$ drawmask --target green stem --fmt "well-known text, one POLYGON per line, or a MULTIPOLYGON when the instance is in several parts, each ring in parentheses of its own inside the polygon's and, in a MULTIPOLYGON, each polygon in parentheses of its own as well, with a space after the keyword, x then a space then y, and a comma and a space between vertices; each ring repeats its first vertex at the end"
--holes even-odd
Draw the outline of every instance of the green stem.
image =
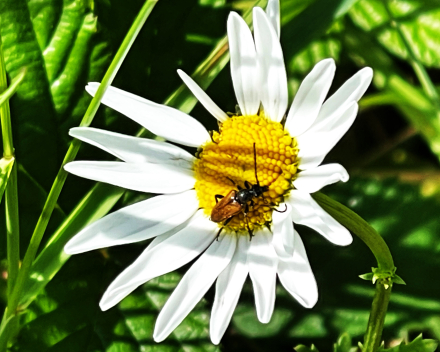
MULTIPOLYGON (((393 259, 386 243, 376 230, 370 226, 367 222, 354 212, 338 202, 323 194, 318 192, 313 195, 313 197, 325 211, 326 211, 334 218, 362 240, 369 248, 377 260, 378 267, 381 271, 394 273, 395 269, 393 259)), ((364 340, 363 352, 375 352, 380 344, 385 317, 391 292, 391 285, 386 281, 379 279, 376 284, 376 290, 364 340)))
MULTIPOLYGON (((37 252, 40 243, 67 176, 67 172, 63 168, 66 163, 74 160, 81 144, 79 140, 74 139, 70 145, 62 164, 50 191, 34 231, 23 261, 8 307, 8 312, 5 316, 7 320, 11 315, 16 315, 18 304, 23 286, 37 252)), ((139 32, 156 4, 159 0, 147 0, 132 25, 108 69, 96 94, 88 108, 81 122, 80 126, 89 126, 93 119, 98 109, 101 100, 106 90, 113 80, 139 32)), ((3 351, 2 346, 0 346, 0 351, 3 351)))
MULTIPOLYGON (((19 272, 20 255, 18 194, 17 173, 17 164, 14 163, 13 168, 9 177, 5 192, 6 231, 7 246, 8 279, 7 284, 8 309, 12 309, 12 294, 19 272)), ((8 160, 14 158, 15 154, 13 143, 11 120, 9 101, 5 101, 0 107, 0 111, 3 145, 3 157, 8 160)), ((8 90, 7 79, 5 63, 3 54, 1 36, 0 37, 0 95, 8 90)), ((18 319, 13 319, 8 325, 8 331, 15 332, 18 328, 18 319)))
POLYGON ((386 288, 383 283, 378 281, 376 284, 376 289, 373 301, 364 341, 363 352, 376 352, 380 344, 383 327, 388 305, 390 298, 392 288, 390 287, 386 288))
POLYGON ((426 94, 438 109, 440 108, 440 97, 433 83, 425 69, 425 68, 418 58, 406 36, 406 35, 402 29, 401 25, 394 17, 389 7, 388 1, 385 0, 385 7, 389 17, 391 21, 391 25, 395 28, 403 43, 408 53, 408 58, 411 65, 421 84, 423 89, 426 94))

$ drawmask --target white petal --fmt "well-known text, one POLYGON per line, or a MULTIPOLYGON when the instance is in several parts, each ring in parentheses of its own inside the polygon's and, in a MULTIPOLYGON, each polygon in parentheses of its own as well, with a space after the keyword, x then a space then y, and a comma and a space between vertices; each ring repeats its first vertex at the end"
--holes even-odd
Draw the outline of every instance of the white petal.
POLYGON ((357 102, 364 94, 371 82, 373 75, 373 70, 369 67, 365 67, 354 75, 341 86, 323 105, 318 117, 310 130, 310 132, 328 131, 339 124, 339 118, 353 102, 357 102))
MULTIPOLYGON (((113 87, 109 87, 102 98, 102 103, 125 115, 155 134, 173 142, 193 147, 198 147, 204 143, 210 138, 208 133, 201 123, 190 116, 176 109, 155 103, 135 95, 113 87)), ((86 86, 86 91, 93 96, 94 96, 100 84, 93 81, 86 86)))
POLYGON ((278 256, 287 255, 290 257, 293 255, 294 249, 294 229, 291 217, 291 206, 285 203, 287 208, 285 212, 281 213, 275 212, 272 213, 273 226, 272 230, 273 234, 273 238, 272 243, 278 256))
POLYGON ((281 121, 286 111, 288 99, 286 71, 281 46, 276 33, 272 25, 264 12, 261 8, 255 7, 253 11, 254 34, 258 60, 260 68, 261 82, 261 98, 265 113, 269 116, 270 119, 277 122, 281 121))
POLYGON ((296 137, 299 150, 298 154, 299 162, 299 170, 305 170, 317 167, 323 160, 328 153, 342 137, 347 131, 353 123, 356 117, 358 110, 358 106, 356 102, 353 102, 345 111, 340 114, 337 124, 332 127, 329 131, 310 132, 310 130, 300 136, 296 137))
POLYGON ((117 186, 137 191, 153 193, 178 193, 193 188, 195 181, 192 169, 191 170, 167 164, 155 164, 151 163, 137 164, 121 162, 87 161, 75 161, 65 165, 64 169, 69 172, 78 176, 97 181, 111 184, 117 186))
POLYGON ((331 184, 341 181, 348 182, 349 176, 346 170, 342 165, 338 164, 326 164, 318 167, 299 172, 297 178, 293 181, 293 185, 299 190, 309 193, 313 193, 318 191, 325 186, 331 184))
POLYGON ((288 114, 285 126, 286 128, 292 136, 296 136, 300 135, 310 127, 317 117, 330 87, 335 73, 336 67, 333 59, 325 59, 316 64, 311 72, 305 77, 298 90, 288 114))
POLYGON ((278 257, 272 244, 272 233, 266 228, 257 232, 251 241, 248 258, 250 276, 253 284, 258 319, 263 323, 267 323, 270 321, 274 308, 275 300, 276 278, 276 273, 278 261, 278 257))
POLYGON ((244 283, 249 272, 247 263, 247 259, 250 242, 248 236, 239 236, 236 250, 230 263, 219 276, 217 280, 215 297, 212 310, 210 322, 210 334, 212 343, 218 345, 226 330, 229 324, 238 301, 244 283))
POLYGON ((207 250, 186 273, 160 312, 155 327, 153 337, 156 342, 161 342, 178 326, 205 294, 212 285, 220 273, 224 270, 231 260, 235 250, 236 244, 236 237, 230 234, 221 236, 218 241, 214 241, 207 250))
POLYGON ((292 206, 292 213, 291 211, 292 220, 296 223, 310 227, 319 233, 328 240, 336 245, 345 246, 351 244, 352 240, 352 237, 349 231, 335 220, 318 205, 309 194, 298 190, 291 190, 289 198, 285 201, 292 206))
POLYGON ((191 91, 198 100, 205 108, 209 112, 218 120, 221 122, 228 120, 228 115, 224 111, 220 109, 217 105, 205 92, 202 88, 200 88, 196 82, 182 70, 178 69, 177 72, 182 80, 183 80, 185 84, 191 91))
POLYGON ((192 168, 195 158, 186 151, 178 147, 168 143, 154 140, 130 136, 94 128, 82 127, 78 127, 70 129, 69 134, 74 137, 93 145, 109 153, 126 162, 133 163, 155 163, 176 165, 185 168, 192 168))
POLYGON ((115 305, 140 285, 154 278, 175 270, 191 261, 201 253, 212 243, 218 231, 218 226, 206 218, 203 213, 203 210, 199 210, 189 221, 185 223, 177 233, 171 232, 155 238, 142 254, 113 281, 104 294, 100 302, 100 306, 102 310, 107 310, 115 305))
POLYGON ((280 7, 279 0, 269 0, 269 1, 266 8, 266 14, 274 29, 277 34, 278 38, 280 37, 280 7))
POLYGON ((244 20, 236 12, 231 12, 228 18, 227 25, 228 39, 229 43, 230 59, 231 75, 236 96, 241 111, 244 116, 254 115, 258 112, 260 104, 259 87, 259 74, 256 50, 250 29, 244 20))
POLYGON ((185 192, 173 195, 165 195, 157 196, 123 208, 98 220, 85 228, 72 238, 66 245, 64 249, 67 254, 74 254, 81 253, 96 249, 141 241, 161 235, 183 223, 197 211, 198 207, 198 202, 196 194, 194 190, 190 190, 185 192))
POLYGON ((316 281, 312 270, 310 266, 302 240, 296 231, 294 231, 295 238, 294 239, 295 248, 293 256, 282 256, 278 265, 278 274, 280 281, 287 291, 302 305, 307 308, 312 308, 316 303, 318 299, 318 291, 316 281))

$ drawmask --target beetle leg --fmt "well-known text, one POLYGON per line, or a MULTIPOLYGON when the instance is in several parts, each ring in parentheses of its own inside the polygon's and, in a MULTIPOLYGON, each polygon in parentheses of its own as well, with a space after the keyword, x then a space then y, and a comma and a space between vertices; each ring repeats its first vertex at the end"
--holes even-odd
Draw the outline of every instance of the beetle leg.
POLYGON ((224 198, 224 196, 222 195, 215 195, 216 204, 217 202, 218 204, 218 200, 224 198))
POLYGON ((219 241, 219 237, 224 227, 222 226, 217 233, 215 240, 218 241, 219 241))
POLYGON ((244 212, 244 216, 246 224, 247 229, 250 236, 250 241, 254 235, 253 236, 253 232, 250 228, 248 219, 247 215, 249 211, 249 207, 248 204, 246 204, 244 212))
POLYGON ((231 218, 228 218, 223 224, 223 226, 225 226, 232 220, 232 216, 231 218))
POLYGON ((251 184, 247 181, 246 180, 244 184, 246 188, 247 189, 251 189, 251 184))
POLYGON ((245 216, 246 221, 246 225, 248 232, 250 236, 250 240, 252 240, 252 238, 254 235, 253 236, 253 231, 250 229, 247 216, 245 216))
MULTIPOLYGON (((274 211, 281 213, 283 213, 287 211, 287 206, 285 203, 285 209, 282 211, 276 210, 278 209, 273 208, 274 211)), ((274 204, 271 205, 274 206, 274 204)))
POLYGON ((218 242, 219 238, 219 237, 221 233, 224 228, 232 219, 232 217, 228 219, 223 223, 223 225, 218 232, 216 236, 216 239, 218 242))
POLYGON ((208 132, 213 143, 218 144, 218 142, 216 142, 213 138, 213 131, 210 131, 208 132))

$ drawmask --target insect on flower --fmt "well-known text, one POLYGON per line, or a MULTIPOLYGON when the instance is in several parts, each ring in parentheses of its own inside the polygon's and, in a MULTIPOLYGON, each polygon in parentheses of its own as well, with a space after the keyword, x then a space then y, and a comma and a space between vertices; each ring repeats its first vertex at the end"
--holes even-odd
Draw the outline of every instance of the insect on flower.
MULTIPOLYGON (((247 181, 244 182, 245 188, 243 188, 235 183, 232 179, 228 178, 239 190, 232 190, 225 196, 219 194, 215 195, 216 204, 212 210, 210 220, 217 223, 224 222, 217 234, 217 239, 224 227, 231 221, 233 217, 239 214, 243 211, 247 229, 251 239, 254 233, 249 226, 248 218, 249 206, 254 206, 254 198, 257 198, 263 195, 263 193, 269 190, 269 186, 261 186, 257 176, 256 153, 255 143, 253 143, 254 161, 254 168, 256 184, 251 184, 247 181)), ((287 208, 283 211, 274 210, 280 212, 286 212, 287 208)))

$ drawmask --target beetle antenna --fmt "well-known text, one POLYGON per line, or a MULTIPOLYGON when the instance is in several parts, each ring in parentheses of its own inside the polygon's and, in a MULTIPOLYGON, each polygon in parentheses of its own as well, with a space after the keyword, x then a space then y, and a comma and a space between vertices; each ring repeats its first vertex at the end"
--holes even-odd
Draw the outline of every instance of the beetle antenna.
POLYGON ((256 181, 258 186, 260 186, 259 181, 257 176, 257 172, 256 157, 256 150, 255 141, 253 144, 254 160, 254 168, 256 181))

